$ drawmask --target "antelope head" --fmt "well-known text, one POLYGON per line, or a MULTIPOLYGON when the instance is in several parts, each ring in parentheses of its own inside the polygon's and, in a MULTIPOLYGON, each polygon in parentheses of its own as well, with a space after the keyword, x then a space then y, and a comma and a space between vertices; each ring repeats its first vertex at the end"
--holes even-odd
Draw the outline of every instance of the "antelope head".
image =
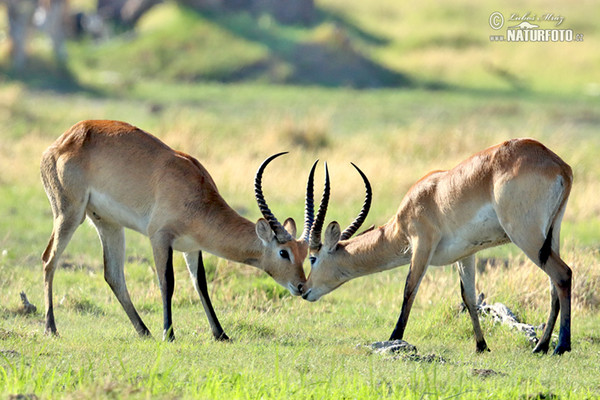
POLYGON ((305 214, 304 229, 299 239, 296 239, 297 228, 295 222, 292 218, 286 219, 282 225, 273 214, 266 203, 262 189, 262 176, 265 168, 272 160, 287 153, 283 152, 271 156, 263 162, 256 173, 255 182, 255 197, 263 217, 256 222, 256 233, 263 246, 260 258, 255 265, 262 269, 277 282, 289 290, 293 295, 297 296, 301 294, 306 280, 303 268, 303 262, 307 255, 309 236, 314 219, 313 190, 314 174, 318 159, 313 165, 308 178, 305 200, 305 214))

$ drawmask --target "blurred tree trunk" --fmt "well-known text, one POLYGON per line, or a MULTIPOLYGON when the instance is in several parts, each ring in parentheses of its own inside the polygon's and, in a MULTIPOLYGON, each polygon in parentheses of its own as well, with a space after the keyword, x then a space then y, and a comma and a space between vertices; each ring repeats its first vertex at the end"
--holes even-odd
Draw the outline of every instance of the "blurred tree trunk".
POLYGON ((13 68, 20 69, 24 67, 26 60, 26 49, 28 32, 28 28, 31 22, 37 4, 37 0, 3 0, 7 8, 7 13, 9 25, 10 47, 10 55, 13 68))
POLYGON ((35 21, 41 29, 49 35, 52 43, 55 58, 60 65, 65 65, 67 57, 66 50, 64 43, 65 37, 64 31, 66 22, 67 7, 66 0, 3 0, 2 2, 6 5, 9 26, 10 46, 10 53, 12 65, 14 69, 21 69, 25 66, 27 57, 27 44, 30 29, 35 21))
POLYGON ((65 65, 67 60, 67 55, 65 43, 65 28, 69 18, 68 13, 67 0, 42 0, 40 5, 47 15, 41 26, 51 38, 55 58, 60 65, 65 65))

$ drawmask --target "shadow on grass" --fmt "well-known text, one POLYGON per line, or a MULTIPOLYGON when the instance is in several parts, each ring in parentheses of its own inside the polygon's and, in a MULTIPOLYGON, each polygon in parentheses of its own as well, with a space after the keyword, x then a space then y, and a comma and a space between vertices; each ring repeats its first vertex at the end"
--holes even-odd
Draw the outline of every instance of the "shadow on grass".
POLYGON ((415 83, 407 74, 392 70, 376 62, 359 49, 359 41, 371 45, 381 45, 386 43, 386 39, 380 38, 365 31, 339 16, 320 10, 317 19, 313 24, 314 31, 309 40, 295 40, 281 33, 268 18, 256 17, 244 12, 232 14, 214 13, 199 13, 192 9, 185 12, 196 13, 225 29, 235 36, 260 44, 269 50, 269 57, 242 68, 222 80, 229 82, 262 79, 273 82, 302 85, 314 85, 328 87, 374 88, 383 87, 412 87, 415 83))
POLYGON ((80 92, 88 93, 92 95, 102 95, 97 89, 81 85, 78 81, 77 77, 69 70, 67 66, 60 65, 55 62, 34 56, 30 56, 25 67, 18 69, 13 68, 8 61, 0 63, 0 76, 7 82, 20 82, 32 89, 41 90, 48 90, 60 93, 71 93, 80 92))

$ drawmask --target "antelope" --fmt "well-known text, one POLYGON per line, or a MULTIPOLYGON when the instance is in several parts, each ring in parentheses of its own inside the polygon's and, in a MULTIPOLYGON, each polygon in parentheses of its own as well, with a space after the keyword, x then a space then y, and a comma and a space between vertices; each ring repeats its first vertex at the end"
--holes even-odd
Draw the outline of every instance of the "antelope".
POLYGON ((543 335, 532 352, 547 352, 555 323, 560 312, 560 328, 558 342, 553 354, 561 354, 570 350, 571 287, 572 271, 559 254, 559 236, 561 223, 572 184, 572 171, 569 165, 542 144, 532 139, 513 139, 474 154, 450 170, 431 172, 413 185, 402 201, 396 214, 384 225, 351 238, 364 221, 371 205, 372 193, 370 183, 364 174, 356 167, 363 179, 366 189, 365 201, 360 213, 348 228, 341 232, 338 222, 331 222, 326 229, 322 243, 321 234, 329 198, 329 178, 327 170, 323 198, 309 236, 309 256, 311 270, 302 295, 305 300, 315 301, 353 278, 387 270, 410 263, 400 316, 389 340, 402 339, 413 303, 420 283, 429 265, 439 266, 456 263, 460 279, 462 298, 470 315, 474 331, 477 352, 488 350, 479 322, 476 305, 474 254, 481 250, 510 242, 516 245, 550 277, 551 295, 550 313, 543 335))
POLYGON ((104 277, 140 336, 151 336, 150 332, 138 314, 130 298, 124 276, 125 247, 124 228, 128 228, 148 236, 151 244, 162 298, 164 327, 163 340, 174 340, 170 302, 174 291, 173 250, 182 251, 194 286, 200 297, 214 337, 218 340, 229 340, 218 320, 208 294, 202 250, 223 258, 256 267, 264 271, 294 295, 298 295, 306 279, 302 265, 308 251, 308 235, 313 221, 312 188, 315 162, 309 176, 306 195, 305 226, 300 239, 296 240, 296 224, 290 217, 282 225, 269 209, 262 192, 262 176, 267 164, 284 153, 274 154, 262 163, 255 176, 255 197, 263 217, 254 223, 242 217, 225 202, 208 172, 195 158, 171 148, 154 136, 124 122, 86 120, 73 125, 44 152, 41 162, 41 178, 53 212, 53 228, 48 245, 42 256, 44 276, 45 310, 45 333, 57 335, 53 306, 52 287, 54 274, 60 257, 76 229, 87 217, 95 226, 102 244, 104 263, 104 277))

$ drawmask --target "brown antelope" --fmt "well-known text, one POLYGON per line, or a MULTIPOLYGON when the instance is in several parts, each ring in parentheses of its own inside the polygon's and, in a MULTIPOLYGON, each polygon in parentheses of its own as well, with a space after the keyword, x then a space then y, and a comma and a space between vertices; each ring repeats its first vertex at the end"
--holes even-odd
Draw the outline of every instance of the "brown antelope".
POLYGON ((102 245, 104 257, 104 277, 139 334, 147 337, 150 333, 131 302, 124 276, 125 247, 124 228, 131 229, 150 237, 163 303, 164 339, 174 339, 171 315, 171 303, 174 287, 172 250, 182 251, 195 288, 199 294, 214 337, 219 340, 228 339, 217 318, 209 297, 202 257, 202 250, 233 261, 248 264, 262 270, 297 296, 306 280, 302 266, 308 250, 308 236, 313 219, 312 184, 315 164, 310 174, 307 187, 305 228, 300 240, 295 240, 296 228, 293 218, 287 219, 282 226, 270 211, 264 199, 261 183, 263 171, 271 160, 285 153, 280 153, 266 159, 257 171, 255 179, 255 195, 263 217, 254 223, 242 217, 228 205, 219 193, 215 183, 205 168, 193 157, 172 149, 155 137, 129 124, 115 121, 82 121, 70 128, 43 153, 41 164, 41 178, 53 212, 53 228, 48 245, 43 254, 46 314, 46 333, 57 334, 53 310, 52 288, 53 278, 60 257, 76 229, 87 216, 97 229, 102 245))
POLYGON ((551 309, 543 335, 533 352, 547 352, 557 316, 561 313, 559 338, 554 353, 559 354, 570 351, 571 270, 561 258, 559 252, 559 236, 561 223, 572 184, 571 167, 539 142, 529 139, 514 139, 477 153, 450 170, 431 172, 412 186, 402 201, 396 215, 384 225, 351 239, 366 217, 371 201, 371 189, 368 180, 361 172, 367 191, 362 211, 349 228, 342 232, 337 222, 329 223, 321 243, 321 234, 329 196, 329 179, 327 175, 323 198, 309 237, 311 271, 303 292, 303 299, 314 301, 353 278, 390 269, 410 262, 400 317, 389 340, 402 339, 414 299, 421 281, 429 265, 441 266, 456 262, 460 276, 462 297, 471 316, 478 352, 488 349, 481 330, 476 309, 474 254, 483 249, 511 242, 515 244, 537 265, 549 275, 551 283, 551 309))

